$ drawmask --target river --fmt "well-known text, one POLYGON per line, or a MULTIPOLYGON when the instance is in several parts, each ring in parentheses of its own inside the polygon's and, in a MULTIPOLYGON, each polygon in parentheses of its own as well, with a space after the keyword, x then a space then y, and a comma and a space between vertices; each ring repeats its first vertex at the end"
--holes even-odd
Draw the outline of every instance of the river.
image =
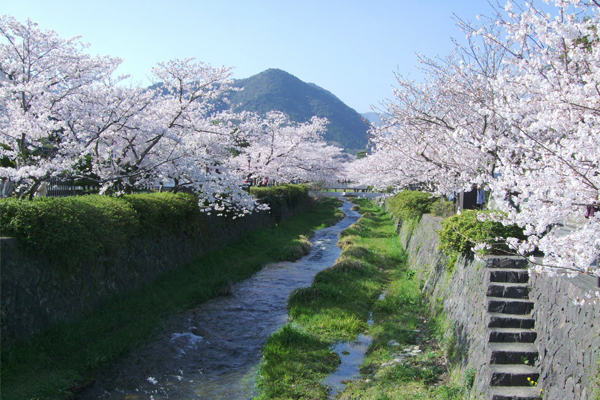
POLYGON ((310 285, 316 273, 331 266, 342 252, 337 246, 338 234, 360 218, 360 214, 351 210, 352 204, 345 202, 342 208, 347 217, 334 226, 319 230, 311 240, 313 247, 309 254, 297 261, 269 264, 250 278, 234 285, 232 295, 217 297, 175 317, 156 339, 134 351, 113 368, 103 373, 100 379, 86 391, 78 396, 79 400, 100 399, 138 400, 187 399, 249 399, 256 395, 257 372, 263 346, 269 336, 287 322, 287 298, 293 290, 310 285))

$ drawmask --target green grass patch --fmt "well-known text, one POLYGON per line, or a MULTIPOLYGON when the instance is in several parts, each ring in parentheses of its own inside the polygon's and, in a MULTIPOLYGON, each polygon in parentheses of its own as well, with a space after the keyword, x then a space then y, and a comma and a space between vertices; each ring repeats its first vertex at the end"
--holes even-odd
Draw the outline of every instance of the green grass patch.
POLYGON ((295 259, 306 252, 307 236, 335 221, 342 216, 336 209, 340 204, 339 200, 325 199, 317 204, 314 211, 289 218, 273 228, 258 230, 222 249, 212 253, 184 267, 166 274, 154 283, 134 293, 114 299, 107 303, 97 312, 78 322, 57 325, 27 341, 18 343, 2 350, 1 370, 2 374, 2 399, 10 400, 35 399, 68 399, 81 388, 91 383, 98 370, 111 365, 124 355, 159 331, 169 317, 215 296, 223 286, 249 277, 267 263, 295 259))
POLYGON ((348 383, 345 390, 336 397, 340 399, 463 399, 470 383, 459 373, 448 375, 443 351, 438 342, 437 325, 431 321, 426 302, 421 291, 421 283, 412 271, 406 270, 406 256, 398 237, 392 217, 365 199, 355 199, 356 207, 364 216, 346 231, 337 244, 344 250, 335 265, 317 274, 312 285, 295 291, 289 298, 290 323, 270 338, 259 371, 259 399, 328 399, 327 388, 320 382, 337 368, 335 356, 330 350, 336 341, 354 339, 359 334, 367 331, 373 338, 361 369, 362 379, 348 383), (408 348, 415 356, 406 356, 402 362, 395 362, 408 348), (303 338, 301 344, 287 338, 293 331, 295 336, 303 338), (374 325, 368 325, 369 314, 374 319, 374 325), (386 297, 378 299, 383 291, 386 297))
POLYGON ((374 304, 373 315, 374 324, 370 328, 370 334, 374 337, 361 368, 362 378, 349 383, 346 389, 336 398, 343 399, 424 399, 457 400, 466 398, 472 384, 472 380, 458 372, 453 375, 448 373, 444 348, 439 339, 444 337, 445 332, 440 331, 439 321, 431 318, 420 288, 421 284, 412 272, 400 268, 390 271, 390 281, 385 291, 385 298, 374 304))
POLYGON ((340 359, 338 355, 331 350, 330 342, 305 332, 300 328, 288 324, 270 337, 267 342, 263 351, 264 359, 261 365, 261 372, 258 384, 261 390, 261 398, 294 399, 320 399, 327 398, 327 388, 318 382, 324 378, 339 365, 340 359))
POLYGON ((352 340, 369 328, 368 321, 372 309, 387 282, 386 271, 395 268, 403 262, 404 256, 391 219, 367 200, 356 199, 356 206, 362 213, 369 212, 371 218, 362 218, 343 233, 343 253, 332 267, 318 273, 311 286, 294 291, 288 301, 289 313, 291 322, 270 338, 259 372, 259 399, 285 398, 328 398, 327 388, 320 382, 338 367, 339 357, 331 351, 332 345, 338 340, 352 340), (290 328, 298 332, 319 346, 309 347, 282 340, 288 336, 281 334, 290 328), (299 375, 296 371, 318 371, 299 375))

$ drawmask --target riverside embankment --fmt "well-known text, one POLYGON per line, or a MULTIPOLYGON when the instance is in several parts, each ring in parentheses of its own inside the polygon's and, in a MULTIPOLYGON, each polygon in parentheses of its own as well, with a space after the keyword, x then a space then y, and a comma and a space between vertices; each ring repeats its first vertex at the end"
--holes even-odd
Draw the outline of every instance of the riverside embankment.
POLYGON ((58 323, 25 341, 21 341, 2 347, 2 398, 11 399, 36 398, 61 399, 68 398, 93 384, 99 371, 109 367, 157 333, 172 316, 220 294, 227 294, 232 284, 249 277, 269 262, 297 259, 309 248, 308 241, 301 235, 310 235, 315 229, 336 222, 342 214, 336 210, 335 199, 317 203, 313 209, 283 220, 275 220, 272 227, 260 229, 244 235, 220 250, 216 249, 188 264, 163 274, 154 282, 103 302, 99 309, 76 321, 58 323))
POLYGON ((446 335, 453 348, 449 355, 456 367, 463 372, 471 371, 475 374, 470 398, 501 399, 518 399, 587 400, 600 398, 598 367, 600 352, 600 304, 587 296, 590 291, 597 290, 595 277, 585 275, 569 278, 565 276, 541 276, 528 273, 526 261, 514 257, 488 256, 483 262, 461 257, 453 266, 449 266, 447 256, 438 250, 439 235, 442 219, 431 215, 423 215, 419 222, 401 221, 399 230, 401 239, 408 255, 408 266, 425 282, 424 291, 428 297, 430 306, 438 315, 445 315, 450 323, 446 335), (585 305, 575 304, 578 299, 588 299, 585 305))
POLYGON ((235 218, 200 212, 197 198, 191 195, 166 193, 146 195, 136 195, 113 198, 106 196, 85 196, 65 198, 41 198, 33 201, 1 200, 2 236, 11 235, 15 237, 0 237, 0 253, 2 282, 1 329, 3 345, 17 339, 23 339, 56 323, 72 321, 99 308, 102 303, 113 297, 127 294, 153 282, 164 273, 174 270, 233 242, 260 228, 268 228, 297 213, 308 212, 311 208, 311 200, 306 187, 291 185, 286 187, 260 188, 259 194, 272 208, 268 211, 251 213, 243 218, 235 218))
POLYGON ((581 275, 575 278, 529 275, 525 260, 507 256, 488 256, 482 262, 467 257, 449 258, 439 250, 441 218, 428 215, 396 224, 392 218, 364 200, 358 200, 364 217, 344 232, 339 244, 344 250, 333 267, 317 274, 311 287, 294 291, 289 301, 290 323, 272 336, 265 347, 263 363, 260 368, 260 399, 282 398, 335 399, 441 399, 516 400, 551 399, 596 400, 600 397, 598 372, 600 305, 586 294, 594 288, 594 277, 581 275), (357 347, 370 342, 360 369, 340 381, 333 379, 348 356, 354 365, 358 356, 352 346, 353 341, 357 347), (576 305, 583 299, 588 299, 585 305, 576 305))
POLYGON ((266 338, 287 321, 286 298, 296 289, 310 284, 315 274, 333 264, 342 251, 336 246, 339 233, 355 222, 360 214, 350 209, 352 204, 346 203, 341 207, 346 217, 336 225, 319 230, 310 240, 312 247, 309 254, 297 260, 269 264, 250 278, 232 285, 230 293, 210 300, 179 315, 170 322, 153 341, 141 347, 122 360, 116 368, 108 370, 90 388, 76 398, 80 399, 122 399, 127 397, 162 399, 248 399, 256 395, 257 370, 266 338))
POLYGON ((413 398, 459 400, 470 388, 468 379, 451 379, 447 373, 445 359, 438 338, 442 337, 446 327, 438 325, 439 321, 431 319, 421 288, 421 281, 406 266, 406 255, 396 231, 396 224, 390 215, 365 199, 357 199, 357 207, 363 215, 361 219, 344 231, 338 244, 344 250, 332 266, 316 275, 311 286, 296 290, 289 298, 290 322, 268 339, 259 372, 259 399, 291 398, 314 399, 399 399, 413 398))

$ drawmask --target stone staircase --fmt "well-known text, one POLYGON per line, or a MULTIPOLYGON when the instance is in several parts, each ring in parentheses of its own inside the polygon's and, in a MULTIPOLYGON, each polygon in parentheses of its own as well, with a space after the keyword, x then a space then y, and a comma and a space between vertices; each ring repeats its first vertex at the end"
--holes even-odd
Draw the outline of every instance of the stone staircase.
POLYGON ((486 260, 486 266, 489 276, 487 291, 487 348, 489 364, 489 385, 488 398, 492 400, 536 400, 541 399, 540 390, 530 384, 530 380, 538 383, 539 373, 535 367, 538 351, 534 344, 537 334, 534 328, 534 321, 531 314, 534 304, 529 299, 529 294, 527 261, 516 257, 491 257, 486 260))

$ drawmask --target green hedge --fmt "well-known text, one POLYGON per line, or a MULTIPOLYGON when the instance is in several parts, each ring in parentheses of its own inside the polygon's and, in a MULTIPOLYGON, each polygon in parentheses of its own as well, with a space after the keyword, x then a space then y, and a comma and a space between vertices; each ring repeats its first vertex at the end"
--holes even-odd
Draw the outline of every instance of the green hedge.
POLYGON ((431 213, 439 217, 446 218, 451 216, 455 214, 455 204, 451 201, 447 201, 443 199, 437 199, 431 206, 431 213))
POLYGON ((133 238, 167 229, 174 230, 179 229, 183 223, 200 215, 197 198, 193 195, 183 194, 138 194, 118 198, 96 195, 59 198, 38 198, 31 200, 23 200, 7 199, 0 201, 0 220, 3 236, 18 237, 27 250, 44 256, 50 263, 69 268, 79 266, 85 259, 94 259, 104 254, 108 255, 113 254, 126 246, 133 238))
POLYGON ((126 244, 131 236, 139 233, 140 225, 135 211, 126 203, 118 199, 104 196, 84 196, 82 197, 50 198, 37 198, 31 201, 8 199, 0 201, 0 221, 2 225, 2 235, 17 237, 29 251, 41 254, 52 263, 62 264, 68 267, 73 267, 88 257, 96 257, 104 252, 108 253, 117 251, 126 244))
POLYGON ((463 210, 461 214, 447 218, 442 224, 442 228, 439 232, 440 238, 439 249, 447 253, 457 252, 462 253, 470 251, 477 243, 487 243, 491 245, 492 249, 486 250, 482 253, 489 254, 501 254, 509 250, 507 246, 501 241, 496 241, 496 237, 516 237, 524 240, 523 230, 516 225, 504 226, 502 223, 493 221, 480 221, 477 216, 481 213, 496 213, 493 211, 463 210))
POLYGON ((197 196, 191 194, 181 193, 175 194, 167 192, 168 193, 136 194, 123 196, 123 199, 137 214, 141 230, 146 234, 152 234, 164 231, 178 231, 185 224, 189 221, 198 220, 201 218, 201 213, 199 208, 197 196))
POLYGON ((417 218, 426 213, 430 213, 432 204, 436 202, 437 199, 430 194, 425 192, 405 190, 387 200, 388 210, 393 216, 402 220, 407 220, 417 218))
MULTIPOLYGON (((0 222, 2 236, 17 237, 27 250, 33 253, 40 254, 52 264, 68 269, 79 267, 84 260, 95 259, 102 255, 114 254, 127 245, 133 238, 165 232, 179 232, 192 222, 203 223, 203 216, 198 205, 198 199, 195 195, 183 193, 152 193, 127 195, 120 198, 97 195, 57 198, 37 198, 30 200, 0 199, 0 222)), ((268 204, 275 214, 284 206, 294 208, 308 198, 308 188, 303 185, 288 185, 269 188, 252 188, 252 193, 262 201, 268 204)))
POLYGON ((276 214, 280 213, 283 206, 285 206, 292 209, 297 207, 301 204, 309 199, 309 189, 307 185, 296 185, 291 184, 287 185, 284 185, 268 187, 251 187, 251 194, 255 196, 261 201, 269 205, 273 213, 276 214))

